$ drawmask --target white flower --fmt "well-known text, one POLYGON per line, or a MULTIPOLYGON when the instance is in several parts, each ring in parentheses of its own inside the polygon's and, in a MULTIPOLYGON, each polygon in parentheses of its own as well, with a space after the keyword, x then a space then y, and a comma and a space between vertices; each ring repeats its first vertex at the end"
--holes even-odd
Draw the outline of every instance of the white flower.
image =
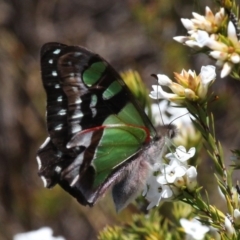
POLYGON ((186 239, 198 240, 202 240, 207 232, 211 229, 207 226, 202 225, 202 223, 196 219, 194 219, 190 221, 186 219, 182 218, 181 220, 180 218, 180 223, 184 229, 185 233, 186 233, 188 238, 186 239))
POLYGON ((205 66, 202 66, 200 74, 201 82, 201 83, 205 85, 207 84, 208 86, 209 82, 210 82, 214 79, 216 78, 215 66, 209 65, 205 66))
POLYGON ((232 53, 230 57, 230 61, 235 64, 239 63, 240 62, 240 58, 239 54, 236 53, 232 53))
POLYGON ((159 85, 168 86, 172 84, 172 80, 167 76, 162 74, 157 74, 158 81, 159 85))
POLYGON ((193 30, 194 29, 194 25, 192 21, 190 19, 186 19, 182 18, 181 21, 184 27, 188 30, 193 30))
POLYGON ((229 20, 227 32, 228 37, 232 42, 235 46, 239 46, 239 43, 236 30, 234 24, 230 21, 229 20))
POLYGON ((223 65, 223 67, 221 71, 221 75, 220 73, 221 78, 223 78, 230 74, 233 66, 233 64, 229 62, 225 62, 223 65))
POLYGON ((178 178, 179 178, 183 177, 186 173, 187 169, 185 166, 179 164, 179 161, 175 159, 173 159, 170 163, 169 165, 164 165, 161 169, 162 174, 158 177, 157 181, 162 184, 166 184, 173 183, 177 182, 178 178))
POLYGON ((209 40, 210 39, 211 39, 208 33, 202 30, 198 30, 197 32, 192 35, 192 36, 196 42, 197 45, 201 48, 203 48, 209 40))
POLYGON ((188 46, 189 47, 199 49, 199 48, 203 48, 209 40, 209 35, 206 31, 198 30, 197 31, 192 33, 191 36, 179 36, 173 37, 174 40, 178 42, 188 46))
POLYGON ((176 148, 175 156, 179 161, 184 162, 188 160, 194 156, 196 151, 195 147, 190 148, 188 152, 187 152, 185 147, 184 146, 180 146, 176 148))
POLYGON ((173 196, 173 192, 169 185, 163 185, 158 182, 156 176, 150 176, 147 183, 147 186, 143 192, 143 195, 150 203, 147 208, 147 210, 148 210, 155 206, 158 206, 160 201, 163 199, 169 199, 173 196))
POLYGON ((210 38, 208 33, 202 30, 198 30, 192 34, 190 38, 190 39, 185 42, 186 45, 192 48, 202 48, 206 46, 207 44, 211 39, 212 38, 210 38))
POLYGON ((212 84, 216 77, 216 73, 215 71, 216 69, 217 68, 211 65, 206 65, 208 66, 202 66, 201 71, 199 75, 201 80, 199 82, 199 86, 197 90, 197 95, 202 99, 204 99, 206 97, 210 84, 212 84))
POLYGON ((225 216, 225 229, 228 236, 228 237, 232 237, 235 232, 235 230, 231 222, 227 216, 225 216))
POLYGON ((53 234, 53 230, 51 228, 47 227, 44 227, 37 230, 24 233, 20 233, 15 235, 13 238, 13 240, 66 240, 62 237, 56 237, 52 236, 53 234))
POLYGON ((234 216, 234 222, 236 225, 240 225, 240 213, 239 209, 234 209, 233 218, 234 216))
POLYGON ((191 166, 191 167, 187 169, 186 174, 186 185, 188 189, 189 190, 191 191, 195 189, 197 185, 197 171, 195 167, 193 166, 191 166))
POLYGON ((195 155, 196 149, 194 147, 190 148, 188 152, 187 152, 185 147, 183 146, 178 146, 176 149, 175 153, 170 153, 166 154, 166 156, 165 157, 171 160, 174 159, 176 159, 183 163, 190 159, 191 158, 195 155))

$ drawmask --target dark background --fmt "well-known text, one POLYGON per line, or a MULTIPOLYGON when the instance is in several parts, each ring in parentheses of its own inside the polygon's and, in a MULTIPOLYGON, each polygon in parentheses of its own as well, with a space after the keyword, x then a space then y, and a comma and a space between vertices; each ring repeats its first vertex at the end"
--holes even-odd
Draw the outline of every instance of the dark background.
MULTIPOLYGON (((108 61, 119 71, 131 68, 138 70, 149 88, 156 82, 149 76, 153 73, 163 73, 173 77, 172 72, 191 68, 199 72, 201 66, 214 63, 204 55, 192 56, 191 50, 171 40, 174 36, 187 34, 181 24, 180 17, 190 18, 192 11, 204 14, 205 2, 211 7, 210 1, 178 1, 102 0, 74 0, 70 1, 56 0, 0 0, 0 239, 12 239, 13 234, 37 229, 43 226, 49 226, 54 229, 55 235, 61 235, 70 240, 85 239, 96 239, 97 233, 108 224, 118 224, 130 221, 132 213, 137 212, 133 205, 116 215, 111 199, 108 195, 93 208, 82 207, 70 196, 57 186, 53 190, 44 189, 41 180, 37 175, 36 151, 47 136, 45 124, 45 95, 40 78, 39 53, 41 46, 46 42, 55 41, 72 45, 83 45, 103 56, 108 61)), ((240 86, 238 81, 231 79, 222 79, 218 77, 214 85, 214 90, 221 98, 211 106, 215 114, 217 134, 223 145, 227 161, 230 155, 230 148, 239 147, 239 99, 240 86)), ((203 183, 210 191, 210 199, 220 206, 218 193, 212 190, 213 170, 211 163, 203 152, 202 162, 199 166, 199 179, 205 179, 203 183)), ((212 11, 218 10, 216 4, 212 11)))

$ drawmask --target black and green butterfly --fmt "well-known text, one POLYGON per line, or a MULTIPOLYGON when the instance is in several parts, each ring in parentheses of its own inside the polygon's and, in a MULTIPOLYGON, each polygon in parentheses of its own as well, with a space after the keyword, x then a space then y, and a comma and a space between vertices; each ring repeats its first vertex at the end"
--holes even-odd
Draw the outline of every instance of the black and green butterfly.
MULTIPOLYGON (((43 84, 47 95, 47 127, 49 136, 38 151, 39 174, 48 188, 52 187, 57 183, 65 190, 77 199, 80 204, 92 206, 111 186, 114 203, 117 210, 124 208, 145 185, 151 166, 160 155, 164 144, 163 133, 158 134, 143 109, 139 105, 118 73, 102 58, 98 55, 78 46, 69 46, 58 43, 46 43, 41 50, 41 67, 43 84)), ((173 134, 172 129, 167 134, 173 134)))

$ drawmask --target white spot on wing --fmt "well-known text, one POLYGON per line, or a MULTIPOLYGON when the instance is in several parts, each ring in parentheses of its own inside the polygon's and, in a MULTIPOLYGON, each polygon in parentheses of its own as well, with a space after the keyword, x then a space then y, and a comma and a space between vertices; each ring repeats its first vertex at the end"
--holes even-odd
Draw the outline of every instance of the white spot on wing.
POLYGON ((43 144, 41 145, 39 149, 41 149, 45 147, 50 141, 50 137, 47 137, 43 144))
POLYGON ((52 71, 52 76, 57 76, 58 75, 56 71, 52 71))
POLYGON ((59 174, 61 172, 62 168, 60 166, 56 166, 55 168, 55 172, 57 172, 59 174))
POLYGON ((80 125, 73 125, 72 128, 71 133, 72 131, 72 134, 76 133, 82 130, 82 129, 80 125))
POLYGON ((93 119, 95 117, 97 113, 97 109, 95 108, 91 108, 92 114, 93 119))
POLYGON ((72 187, 75 185, 79 178, 79 173, 73 180, 70 185, 72 187))
POLYGON ((62 96, 59 96, 57 99, 58 102, 62 102, 63 99, 62 96))
POLYGON ((60 53, 62 51, 60 49, 56 49, 53 53, 53 54, 57 54, 56 55, 60 53))
POLYGON ((92 96, 91 94, 91 98, 90 107, 95 107, 97 103, 97 95, 93 94, 92 96))
POLYGON ((49 61, 49 64, 53 64, 53 59, 49 59, 48 63, 49 61))
POLYGON ((82 111, 79 110, 75 113, 74 114, 71 118, 72 119, 80 118, 84 116, 83 115, 82 111))
POLYGON ((77 98, 75 101, 75 104, 79 104, 83 102, 82 101, 81 98, 77 98))
POLYGON ((56 114, 59 115, 66 115, 66 111, 67 110, 63 109, 61 110, 56 114))
POLYGON ((38 165, 38 170, 40 170, 42 166, 41 160, 39 156, 36 157, 36 158, 38 165))
POLYGON ((56 155, 58 158, 62 157, 63 153, 60 151, 58 151, 56 155))
POLYGON ((44 187, 47 187, 47 181, 45 177, 41 176, 41 178, 43 182, 44 187))
POLYGON ((61 130, 63 126, 63 124, 61 124, 57 125, 54 129, 55 130, 61 130))
POLYGON ((58 88, 59 90, 60 86, 59 84, 55 84, 54 86, 57 90, 58 88))

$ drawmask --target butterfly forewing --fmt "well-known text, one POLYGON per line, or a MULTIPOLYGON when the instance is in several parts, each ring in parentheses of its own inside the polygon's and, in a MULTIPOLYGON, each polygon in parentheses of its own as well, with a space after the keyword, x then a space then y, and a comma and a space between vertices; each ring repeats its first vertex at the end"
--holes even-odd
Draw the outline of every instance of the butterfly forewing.
POLYGON ((148 118, 136 102, 133 96, 117 72, 103 59, 98 55, 78 46, 69 46, 57 43, 48 43, 43 46, 41 52, 41 66, 43 83, 47 96, 47 126, 50 139, 39 149, 38 156, 39 162, 41 163, 39 173, 46 181, 49 187, 58 183, 67 191, 75 197, 83 204, 93 204, 97 199, 118 177, 128 161, 132 161, 145 146, 156 137, 156 132, 148 118))

